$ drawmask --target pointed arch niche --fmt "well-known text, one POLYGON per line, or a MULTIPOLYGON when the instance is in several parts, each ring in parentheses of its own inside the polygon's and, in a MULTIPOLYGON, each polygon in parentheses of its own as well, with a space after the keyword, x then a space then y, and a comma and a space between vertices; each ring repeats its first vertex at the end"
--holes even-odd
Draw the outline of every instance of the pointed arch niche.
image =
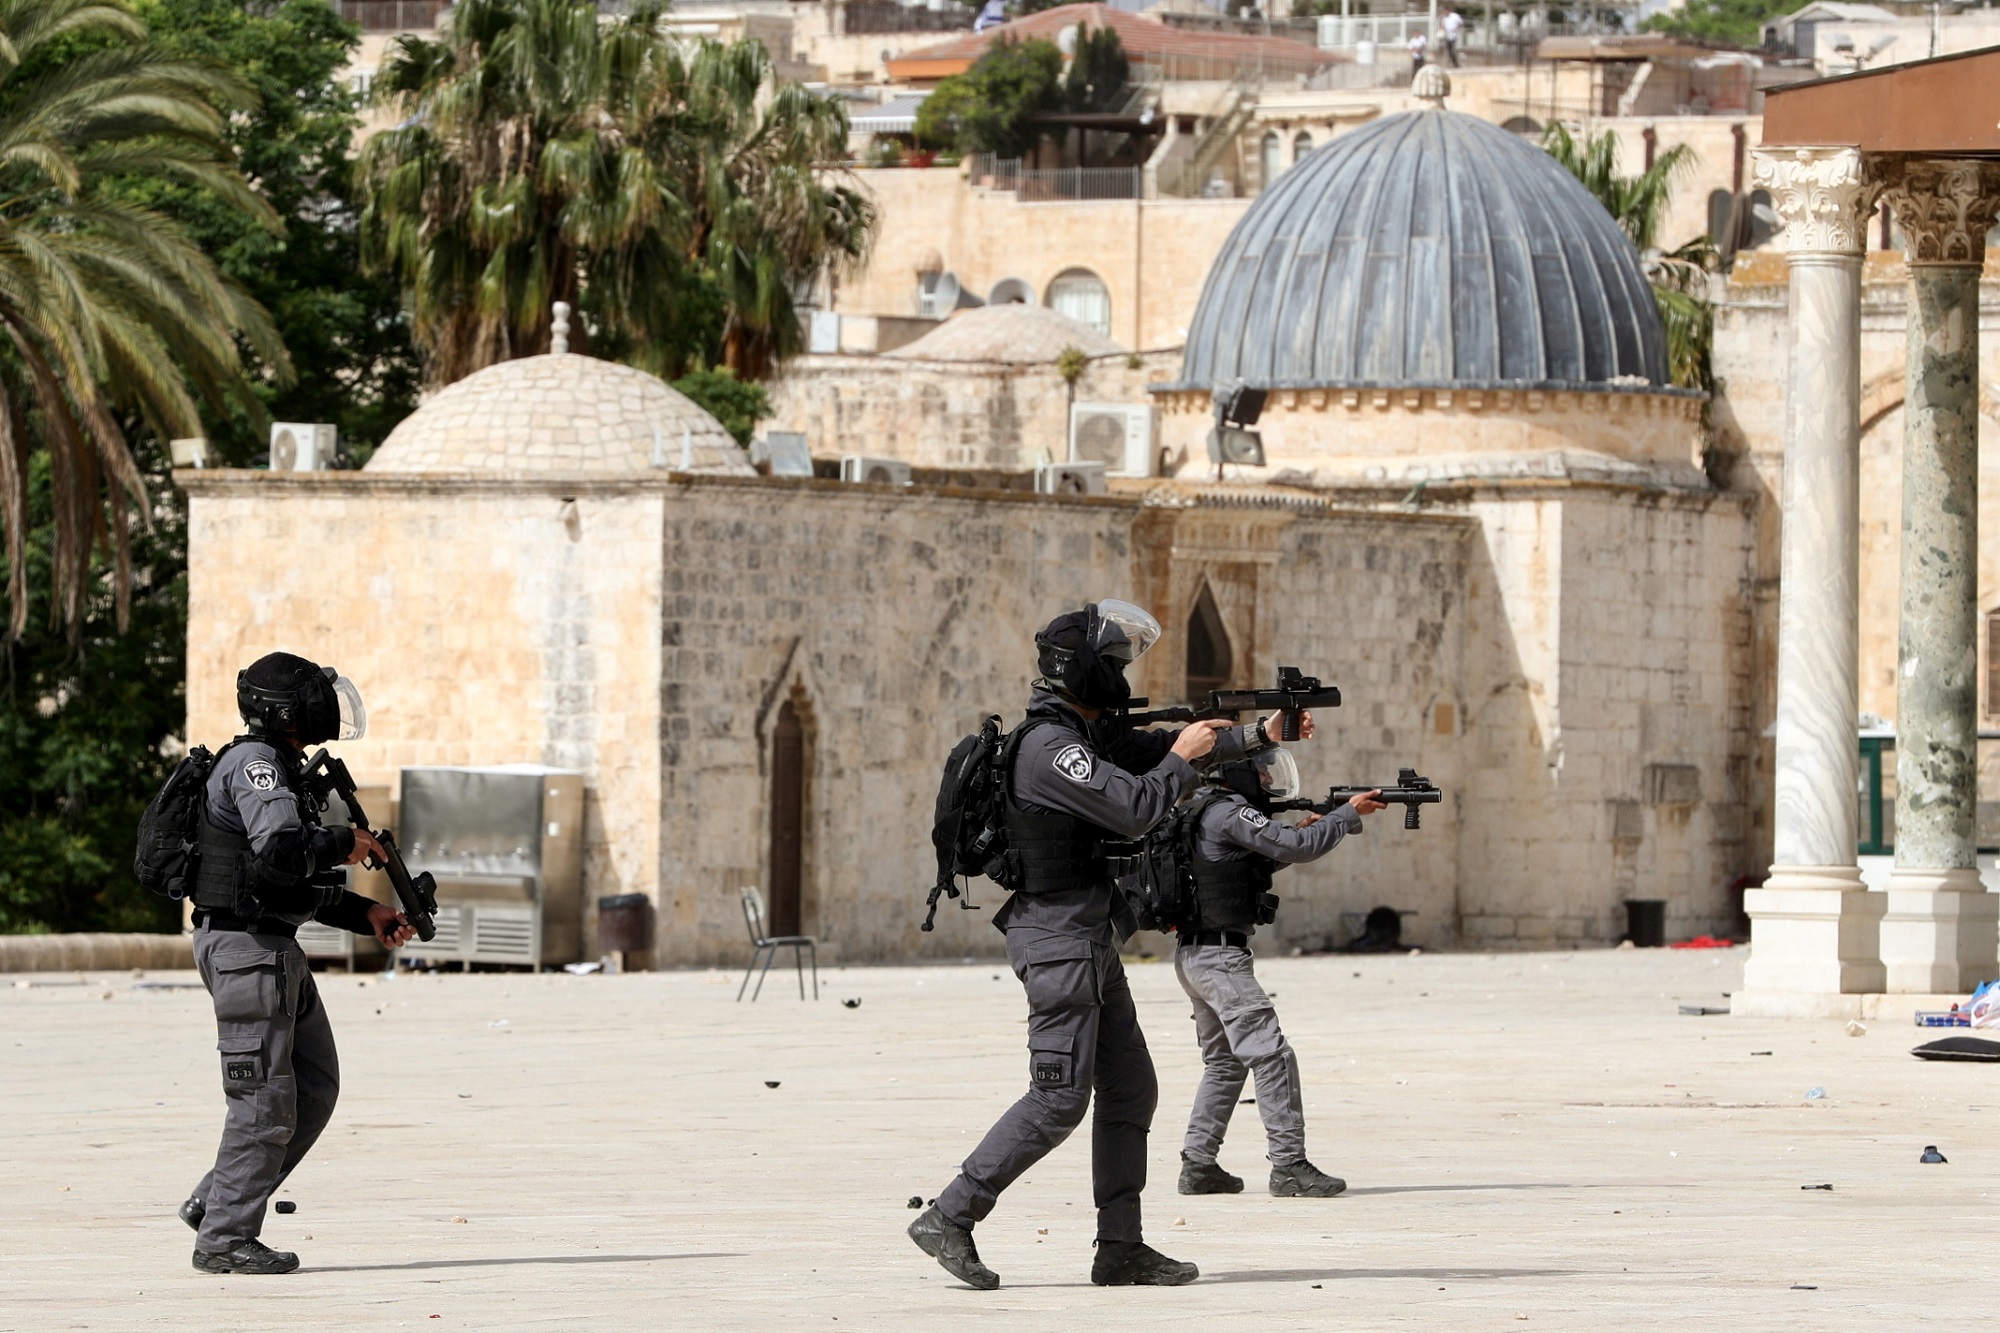
POLYGON ((1187 621, 1185 639, 1185 693, 1189 699, 1199 699, 1209 691, 1226 687, 1233 673, 1234 656, 1229 635, 1210 584, 1204 579, 1192 605, 1187 621))

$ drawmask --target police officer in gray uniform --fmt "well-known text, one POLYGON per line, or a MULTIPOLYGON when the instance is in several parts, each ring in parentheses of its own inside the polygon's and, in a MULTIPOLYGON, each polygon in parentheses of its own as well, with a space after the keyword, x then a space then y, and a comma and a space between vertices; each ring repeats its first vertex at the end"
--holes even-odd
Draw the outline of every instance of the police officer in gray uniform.
POLYGON ((1104 716, 1131 698, 1123 669, 1160 637, 1157 621, 1130 603, 1107 601, 1056 618, 1037 637, 1040 671, 1024 722, 1011 734, 1005 819, 1017 888, 993 919, 1028 998, 1029 1087, 963 1163, 962 1171, 908 1230, 912 1239, 950 1273, 978 1289, 994 1289, 1000 1278, 981 1262, 971 1234, 1005 1189, 1076 1130, 1096 1093, 1091 1162, 1099 1226, 1091 1279, 1098 1285, 1181 1285, 1198 1277, 1196 1265, 1169 1260, 1142 1241, 1140 1198, 1146 1179, 1146 1139, 1157 1101, 1157 1081, 1117 948, 1137 927, 1108 869, 1103 844, 1139 837, 1162 819, 1197 781, 1193 763, 1212 751, 1241 755, 1250 729, 1203 721, 1176 732, 1139 731, 1104 716))
POLYGON ((338 1094, 338 1063, 332 1032, 295 931, 308 919, 374 937, 387 949, 403 943, 413 932, 401 913, 345 889, 338 868, 382 851, 367 829, 321 827, 313 801, 301 799, 298 786, 306 746, 361 737, 366 725, 359 694, 348 679, 291 654, 273 653, 238 674, 238 706, 248 728, 218 754, 207 782, 193 891, 196 965, 214 1001, 226 1107, 225 1126, 214 1166, 178 1211, 197 1236, 192 1266, 207 1273, 284 1274, 299 1267, 296 1254, 270 1250, 259 1239, 269 1197, 308 1152, 328 1122, 338 1094))
POLYGON ((1296 827, 1271 819, 1271 804, 1298 794, 1298 771, 1286 749, 1271 744, 1244 760, 1215 765, 1206 788, 1179 817, 1193 821, 1194 920, 1181 926, 1175 960, 1176 976, 1189 998, 1205 1065, 1184 1141, 1179 1189, 1182 1194, 1238 1193, 1245 1183, 1219 1166, 1216 1157, 1248 1075, 1253 1075, 1271 1163, 1269 1193, 1282 1197, 1334 1197, 1346 1184, 1306 1160, 1302 1092, 1296 1055, 1280 1028, 1274 1006, 1256 977, 1248 936, 1274 918, 1278 900, 1270 892, 1276 867, 1314 861, 1362 829, 1362 816, 1384 808, 1376 792, 1359 794, 1324 818, 1313 814, 1296 827))

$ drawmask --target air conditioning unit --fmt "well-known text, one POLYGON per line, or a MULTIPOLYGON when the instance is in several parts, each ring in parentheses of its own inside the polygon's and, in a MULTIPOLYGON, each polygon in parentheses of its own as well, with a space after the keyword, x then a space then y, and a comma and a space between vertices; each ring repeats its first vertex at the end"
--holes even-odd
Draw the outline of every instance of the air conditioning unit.
POLYGON ((1153 433, 1153 413, 1150 405, 1077 403, 1070 410, 1069 461, 1101 463, 1107 476, 1144 477, 1154 476, 1156 457, 1153 433))
POLYGON ((1045 494, 1100 495, 1107 493, 1106 469, 1102 462, 1071 462, 1067 463, 1041 463, 1035 470, 1035 491, 1045 494))
POLYGON ((850 454, 841 458, 841 480, 852 483, 895 486, 908 486, 912 484, 911 464, 901 460, 850 454))
POLYGON ((337 427, 329 423, 292 423, 274 422, 271 426, 269 453, 269 466, 272 471, 313 471, 326 470, 332 466, 337 449, 337 427))

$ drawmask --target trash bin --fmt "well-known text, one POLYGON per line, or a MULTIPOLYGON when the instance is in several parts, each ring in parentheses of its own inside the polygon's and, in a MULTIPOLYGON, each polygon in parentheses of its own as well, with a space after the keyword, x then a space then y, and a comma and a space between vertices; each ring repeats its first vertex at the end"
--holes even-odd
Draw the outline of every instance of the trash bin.
POLYGON ((598 925, 599 947, 603 952, 622 954, 649 951, 652 947, 652 923, 649 898, 644 894, 633 893, 598 898, 598 925))
POLYGON ((1628 915, 1628 937, 1635 947, 1663 947, 1665 943, 1665 916, 1666 900, 1655 899, 1624 900, 1628 915))

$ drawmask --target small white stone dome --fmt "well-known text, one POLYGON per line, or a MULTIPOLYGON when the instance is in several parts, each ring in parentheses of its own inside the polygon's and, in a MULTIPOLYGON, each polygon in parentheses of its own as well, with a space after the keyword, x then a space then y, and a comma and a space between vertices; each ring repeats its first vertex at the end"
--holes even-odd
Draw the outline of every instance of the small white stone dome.
POLYGON ((949 362, 992 362, 1018 364, 1053 363, 1067 346, 1075 346, 1091 357, 1115 354, 1125 349, 1091 327, 1046 307, 1009 303, 961 310, 935 329, 889 354, 897 358, 949 362))
POLYGON ((668 471, 755 475, 742 450, 714 417, 658 378, 637 369, 582 355, 555 353, 499 362, 446 387, 398 424, 365 466, 371 472, 441 474, 500 472, 580 475, 637 475, 668 471))

